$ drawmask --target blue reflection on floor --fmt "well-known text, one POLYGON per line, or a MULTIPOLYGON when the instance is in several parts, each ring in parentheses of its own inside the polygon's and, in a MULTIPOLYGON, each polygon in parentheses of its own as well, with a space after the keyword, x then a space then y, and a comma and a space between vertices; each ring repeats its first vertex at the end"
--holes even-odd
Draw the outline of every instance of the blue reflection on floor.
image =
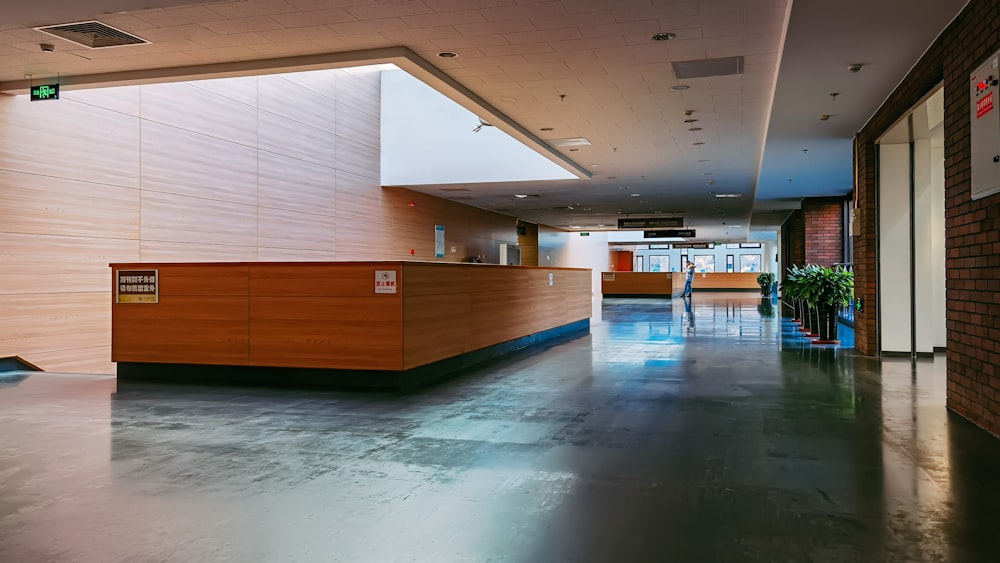
MULTIPOLYGON (((676 362, 683 348, 698 344, 716 344, 719 338, 734 346, 772 344, 783 347, 854 348, 854 330, 841 322, 838 329, 839 344, 818 345, 813 342, 814 338, 807 337, 790 318, 780 318, 781 305, 777 297, 763 298, 753 293, 696 293, 692 298, 605 298, 602 303, 602 315, 609 344, 618 343, 640 344, 645 343, 657 345, 642 348, 643 364, 652 367, 676 362)), ((629 362, 628 358, 619 358, 624 362, 629 362)))

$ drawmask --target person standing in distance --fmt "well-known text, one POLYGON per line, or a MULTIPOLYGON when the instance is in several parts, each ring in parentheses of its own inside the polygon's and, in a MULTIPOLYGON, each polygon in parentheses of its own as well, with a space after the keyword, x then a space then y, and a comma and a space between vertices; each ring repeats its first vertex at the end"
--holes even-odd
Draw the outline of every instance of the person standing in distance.
POLYGON ((695 265, 691 261, 687 261, 686 266, 686 272, 685 285, 684 290, 682 296, 692 296, 692 286, 695 273, 695 265))

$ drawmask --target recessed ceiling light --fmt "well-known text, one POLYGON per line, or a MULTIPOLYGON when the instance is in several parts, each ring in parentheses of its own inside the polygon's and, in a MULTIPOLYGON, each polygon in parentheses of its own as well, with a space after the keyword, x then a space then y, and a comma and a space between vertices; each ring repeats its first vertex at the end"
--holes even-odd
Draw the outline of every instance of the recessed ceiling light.
POLYGON ((699 145, 703 145, 706 143, 698 141, 697 142, 693 142, 692 145, 698 146, 699 145))
POLYGON ((672 86, 669 88, 674 91, 684 91, 690 89, 690 86, 681 84, 676 85, 672 86))
POLYGON ((638 197, 642 194, 637 193, 633 193, 629 195, 632 197, 638 197))
POLYGON ((529 196, 525 194, 515 194, 515 197, 521 199, 526 198, 529 196))
POLYGON ((699 121, 700 120, 695 118, 689 118, 691 119, 686 119, 685 118, 684 123, 694 123, 699 121))
POLYGON ((601 166, 601 164, 595 163, 591 164, 592 167, 597 167, 601 166))
POLYGON ((543 131, 551 131, 555 128, 549 127, 544 127, 539 130, 543 131))
POLYGON ((506 103, 512 103, 517 101, 517 98, 508 96, 507 96, 499 98, 501 99, 499 100, 506 103))
POLYGON ((710 172, 703 172, 703 175, 711 175, 714 173, 710 172))
POLYGON ((568 150, 571 152, 577 152, 580 150, 576 148, 572 148, 568 150))
POLYGON ((822 121, 827 121, 830 119, 831 115, 827 114, 823 114, 819 116, 819 120, 822 121))
POLYGON ((717 198, 741 198, 743 194, 735 193, 716 193, 715 196, 717 198))
POLYGON ((571 138, 551 139, 547 141, 550 145, 557 147, 576 146, 590 146, 591 142, 585 138, 579 137, 575 138, 571 138))
POLYGON ((664 41, 671 40, 676 38, 676 34, 671 32, 663 32, 652 35, 651 39, 655 41, 664 41))
POLYGON ((437 53, 437 56, 443 58, 454 58, 458 56, 459 55, 455 52, 449 51, 444 51, 437 53))
POLYGON ((700 127, 692 127, 687 130, 692 132, 704 130, 700 127))

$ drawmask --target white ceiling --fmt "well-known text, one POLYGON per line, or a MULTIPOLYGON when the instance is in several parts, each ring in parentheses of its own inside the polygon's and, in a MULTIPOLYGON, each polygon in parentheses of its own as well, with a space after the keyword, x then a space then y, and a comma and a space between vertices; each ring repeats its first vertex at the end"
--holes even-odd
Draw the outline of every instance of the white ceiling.
MULTIPOLYGON (((3 3, 0 16, 0 91, 22 91, 27 74, 38 80, 58 74, 66 87, 195 77, 208 73, 273 71, 283 66, 309 68, 379 62, 381 49, 393 47, 383 59, 399 64, 584 179, 533 182, 468 184, 462 202, 557 226, 611 224, 625 214, 679 214, 708 241, 745 239, 752 219, 754 229, 774 227, 803 196, 847 194, 852 182, 851 139, 967 0, 784 0, 250 0, 195 3, 183 0, 59 1, 3 3), (93 50, 35 31, 33 27, 93 18, 149 40, 151 44, 93 50), (677 80, 670 62, 744 56, 742 75, 677 80), (576 151, 548 146, 545 139, 584 137, 593 143, 576 151), (677 33, 673 41, 655 42, 649 38, 662 30, 677 33), (716 199, 712 192, 743 194, 741 198, 716 199), (861 73, 848 73, 850 63, 864 63, 861 73), (54 43, 56 52, 42 52, 39 43, 54 43), (458 58, 438 58, 440 51, 455 51, 458 58), (538 194, 542 197, 517 200, 517 193, 538 194), (680 93, 669 88, 679 83, 691 88, 680 93), (686 109, 698 123, 684 123, 686 109)), ((446 199, 454 186, 412 186, 446 199)))

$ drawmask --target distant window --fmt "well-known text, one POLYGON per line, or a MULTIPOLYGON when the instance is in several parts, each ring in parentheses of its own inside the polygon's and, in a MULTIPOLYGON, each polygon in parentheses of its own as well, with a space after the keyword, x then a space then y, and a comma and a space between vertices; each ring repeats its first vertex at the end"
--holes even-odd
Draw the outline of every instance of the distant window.
POLYGON ((649 272, 666 272, 670 271, 669 262, 669 255, 651 255, 649 258, 649 272))
POLYGON ((758 272, 762 271, 761 269, 762 255, 758 254, 745 254, 740 256, 741 267, 740 272, 758 272))
POLYGON ((695 265, 696 272, 715 272, 715 255, 700 255, 693 257, 692 261, 695 265))

